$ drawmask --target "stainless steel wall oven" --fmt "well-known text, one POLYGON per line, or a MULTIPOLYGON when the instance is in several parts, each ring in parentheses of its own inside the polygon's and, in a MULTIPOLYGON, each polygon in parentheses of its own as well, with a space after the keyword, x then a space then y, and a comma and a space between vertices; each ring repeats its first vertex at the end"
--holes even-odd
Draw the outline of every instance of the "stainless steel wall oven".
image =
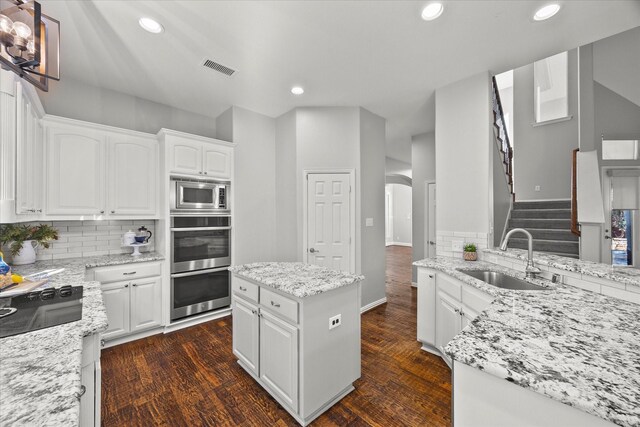
POLYGON ((173 320, 203 312, 229 306, 231 301, 230 286, 230 277, 227 269, 231 262, 231 217, 227 215, 218 215, 214 216, 171 216, 171 225, 171 320, 173 320))

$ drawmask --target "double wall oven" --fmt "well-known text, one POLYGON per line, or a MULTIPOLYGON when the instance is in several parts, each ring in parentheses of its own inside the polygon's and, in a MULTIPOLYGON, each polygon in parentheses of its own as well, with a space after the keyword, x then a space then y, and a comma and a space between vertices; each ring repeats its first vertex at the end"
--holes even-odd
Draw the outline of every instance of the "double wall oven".
POLYGON ((229 266, 231 262, 231 218, 228 206, 228 183, 180 181, 172 179, 171 210, 171 311, 170 316, 172 321, 196 314, 229 306, 231 301, 229 266))

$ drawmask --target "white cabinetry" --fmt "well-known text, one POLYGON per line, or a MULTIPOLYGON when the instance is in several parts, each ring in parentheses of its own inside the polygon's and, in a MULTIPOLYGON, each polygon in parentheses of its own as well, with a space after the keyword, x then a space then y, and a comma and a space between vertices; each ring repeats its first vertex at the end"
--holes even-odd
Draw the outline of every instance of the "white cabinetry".
POLYGON ((306 425, 354 388, 352 384, 360 375, 360 284, 346 286, 329 292, 300 299, 265 286, 233 275, 232 281, 233 303, 233 352, 242 367, 263 387, 302 425, 306 425), (330 317, 341 314, 341 326, 329 330, 330 317))
POLYGON ((88 274, 88 279, 102 282, 102 294, 107 313, 109 327, 102 335, 104 340, 113 340, 123 338, 117 342, 124 342, 138 337, 142 334, 158 329, 162 326, 162 280, 160 276, 161 268, 161 262, 153 263, 137 263, 118 266, 97 268, 88 274))
POLYGON ((481 312, 488 307, 493 300, 492 296, 443 273, 423 268, 418 268, 418 277, 417 339, 424 344, 422 349, 442 356, 446 362, 450 364, 450 360, 444 353, 444 347, 481 312))
POLYGON ((155 217, 157 213, 158 171, 158 150, 156 141, 151 137, 131 131, 127 131, 59 118, 46 117, 45 121, 46 133, 47 178, 46 193, 47 197, 46 212, 47 216, 96 216, 105 215, 119 218, 126 217, 155 217))
POLYGON ((172 175, 184 175, 227 180, 231 179, 233 160, 233 154, 232 143, 224 141, 190 135, 179 132, 164 129, 159 132, 160 139, 166 142, 168 161, 168 172, 172 175))
POLYGON ((101 426, 101 368, 100 358, 101 350, 101 343, 99 334, 94 334, 83 338, 82 358, 81 369, 80 415, 79 426, 84 427, 93 426, 97 427, 101 426))

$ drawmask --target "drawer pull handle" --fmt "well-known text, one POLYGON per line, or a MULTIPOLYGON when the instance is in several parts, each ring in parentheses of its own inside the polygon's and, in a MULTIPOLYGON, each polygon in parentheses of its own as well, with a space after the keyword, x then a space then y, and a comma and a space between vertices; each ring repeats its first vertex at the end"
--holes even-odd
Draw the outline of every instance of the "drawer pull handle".
POLYGON ((280 304, 278 303, 273 302, 275 301, 271 301, 271 305, 277 308, 281 307, 280 306, 280 304))
POLYGON ((80 390, 80 392, 76 392, 75 394, 77 399, 80 400, 81 397, 86 393, 86 389, 85 385, 81 385, 80 390))
POLYGON ((241 286, 239 286, 239 288, 241 291, 245 291, 246 293, 247 290, 248 289, 241 286))
POLYGON ((129 284, 127 284, 123 286, 125 287, 123 288, 128 288, 129 286, 129 284))
POLYGON ((126 276, 128 275, 131 275, 136 274, 136 271, 132 271, 134 272, 126 272, 122 274, 126 276))
POLYGON ((139 286, 135 283, 131 285, 134 287, 135 287, 139 286))
POLYGON ((432 275, 427 276, 430 278, 431 278, 435 277, 432 275))

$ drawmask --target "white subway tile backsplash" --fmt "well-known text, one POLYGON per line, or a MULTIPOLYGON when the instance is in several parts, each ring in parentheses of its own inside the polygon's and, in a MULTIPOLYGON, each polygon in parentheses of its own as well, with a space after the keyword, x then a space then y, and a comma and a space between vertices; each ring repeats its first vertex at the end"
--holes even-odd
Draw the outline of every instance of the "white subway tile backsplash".
MULTIPOLYGON (((132 249, 128 247, 122 247, 121 243, 122 235, 129 230, 136 231, 142 224, 155 234, 155 220, 89 220, 85 221, 62 221, 44 222, 58 229, 59 239, 51 243, 50 248, 37 248, 37 260, 47 260, 80 257, 86 257, 104 255, 114 255, 126 253, 131 253, 132 249)), ((154 250, 154 242, 152 238, 151 245, 147 247, 149 251, 154 250)), ((42 224, 43 222, 37 222, 36 224, 42 224)))

